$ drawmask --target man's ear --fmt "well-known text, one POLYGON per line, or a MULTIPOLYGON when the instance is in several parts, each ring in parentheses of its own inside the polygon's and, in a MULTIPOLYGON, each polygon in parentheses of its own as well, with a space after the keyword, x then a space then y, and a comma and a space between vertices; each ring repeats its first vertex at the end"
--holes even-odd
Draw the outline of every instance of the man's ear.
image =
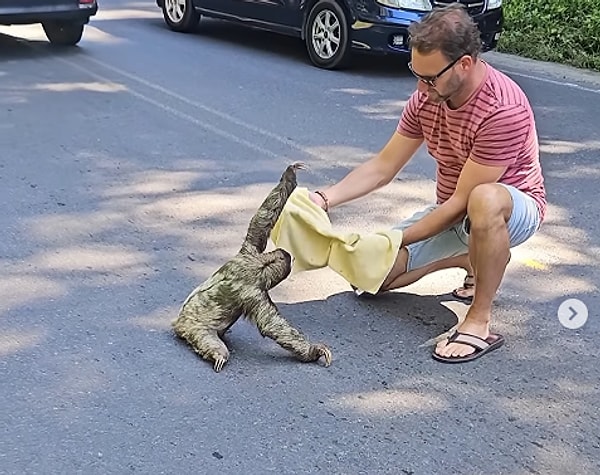
POLYGON ((459 62, 459 66, 464 72, 468 71, 472 68, 473 68, 475 64, 475 60, 472 56, 468 55, 464 55, 459 62))

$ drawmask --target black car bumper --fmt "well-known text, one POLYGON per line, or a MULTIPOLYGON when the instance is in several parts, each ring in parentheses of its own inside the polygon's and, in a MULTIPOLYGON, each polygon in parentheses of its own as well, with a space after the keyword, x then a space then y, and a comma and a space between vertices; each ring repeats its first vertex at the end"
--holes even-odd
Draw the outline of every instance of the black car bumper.
MULTIPOLYGON (((424 13, 410 12, 380 6, 376 15, 362 15, 351 25, 352 45, 354 49, 377 53, 387 53, 408 54, 410 50, 408 43, 408 26, 415 21, 419 21, 424 13)), ((479 14, 473 17, 480 29, 484 52, 495 48, 502 29, 503 17, 501 8, 479 14)))
POLYGON ((31 24, 51 21, 80 23, 85 24, 89 22, 89 18, 97 13, 98 6, 95 1, 93 4, 85 4, 77 8, 71 6, 57 7, 47 9, 31 7, 4 8, 0 6, 0 24, 4 25, 31 24))

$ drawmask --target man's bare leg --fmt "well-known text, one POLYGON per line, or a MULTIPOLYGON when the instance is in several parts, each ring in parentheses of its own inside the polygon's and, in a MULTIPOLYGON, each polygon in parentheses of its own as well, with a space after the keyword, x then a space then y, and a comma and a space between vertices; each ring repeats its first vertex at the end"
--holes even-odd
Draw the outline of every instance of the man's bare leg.
MULTIPOLYGON (((484 339, 488 338, 492 303, 504 274, 510 251, 510 246, 507 226, 512 210, 512 200, 510 194, 503 186, 495 184, 481 185, 474 189, 469 198, 468 213, 471 223, 469 243, 469 258, 473 267, 476 281, 473 302, 468 311, 464 322, 458 327, 458 331, 474 335, 484 339)), ((442 356, 465 356, 475 351, 471 346, 458 343, 449 343, 442 341, 436 348, 436 353, 442 356)))
POLYGON ((467 253, 464 257, 465 262, 458 266, 465 270, 466 274, 462 286, 455 289, 453 293, 457 296, 463 299, 467 299, 472 298, 474 294, 475 281, 474 271, 472 267, 467 253))
POLYGON ((407 266, 408 252, 405 248, 401 248, 394 266, 385 280, 380 291, 387 291, 407 286, 417 281, 423 277, 429 274, 440 270, 452 268, 469 266, 469 258, 468 254, 464 254, 457 256, 443 259, 434 262, 426 266, 406 272, 407 266))
MULTIPOLYGON (((463 285, 453 291, 454 295, 465 300, 472 299, 474 295, 475 291, 475 278, 474 271, 471 265, 469 260, 468 255, 465 255, 466 259, 464 264, 458 265, 465 270, 466 274, 464 280, 463 285)), ((509 255, 508 262, 510 261, 510 253, 509 255)))

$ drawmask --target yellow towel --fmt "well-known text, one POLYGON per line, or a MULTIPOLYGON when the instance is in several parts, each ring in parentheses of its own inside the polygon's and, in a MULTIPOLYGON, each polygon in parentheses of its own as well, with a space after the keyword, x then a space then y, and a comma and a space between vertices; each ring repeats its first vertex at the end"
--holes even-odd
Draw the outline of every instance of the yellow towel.
POLYGON ((372 294, 377 292, 394 264, 402 242, 402 230, 387 230, 364 235, 353 233, 344 234, 334 230, 327 214, 309 198, 309 189, 297 187, 292 193, 271 233, 271 238, 276 247, 283 248, 294 257, 293 272, 299 272, 328 266, 357 288, 372 294))

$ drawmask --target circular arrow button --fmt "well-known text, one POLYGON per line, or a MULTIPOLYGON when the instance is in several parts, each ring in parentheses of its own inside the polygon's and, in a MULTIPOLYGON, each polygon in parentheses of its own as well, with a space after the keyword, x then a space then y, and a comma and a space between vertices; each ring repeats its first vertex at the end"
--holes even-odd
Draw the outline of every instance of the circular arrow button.
POLYGON ((558 313, 558 318, 560 322, 564 327, 572 330, 581 328, 586 322, 588 318, 588 310, 586 305, 581 300, 575 299, 567 299, 559 306, 558 313))

